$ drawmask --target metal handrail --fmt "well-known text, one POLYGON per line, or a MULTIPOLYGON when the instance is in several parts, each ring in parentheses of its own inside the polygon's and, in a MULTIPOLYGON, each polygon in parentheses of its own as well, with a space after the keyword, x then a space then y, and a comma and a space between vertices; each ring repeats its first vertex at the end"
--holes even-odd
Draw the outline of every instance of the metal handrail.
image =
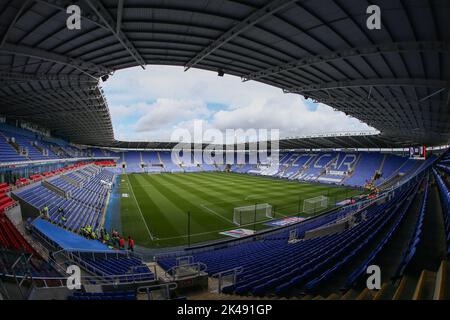
POLYGON ((171 290, 175 290, 178 286, 178 284, 173 282, 168 282, 170 283, 165 283, 156 285, 139 287, 137 289, 137 293, 143 293, 147 294, 148 301, 149 300, 153 300, 152 291, 154 291, 160 289, 165 289, 166 297, 168 300, 170 297, 170 292, 171 290))
POLYGON ((188 264, 173 266, 165 272, 165 277, 167 278, 178 279, 176 280, 187 278, 191 278, 194 276, 198 276, 202 273, 200 272, 205 272, 207 269, 207 265, 201 262, 196 262, 188 264), (197 269, 191 273, 181 276, 176 275, 175 271, 178 269, 183 268, 194 268, 197 267, 197 269))
MULTIPOLYGON (((195 247, 189 249, 189 253, 198 253, 211 250, 215 247, 225 247, 237 245, 250 241, 253 241, 256 237, 263 236, 267 236, 281 231, 282 230, 287 231, 297 227, 305 221, 294 223, 288 226, 283 226, 271 229, 272 230, 262 231, 253 235, 244 237, 240 239, 231 239, 221 240, 215 243, 202 245, 197 248, 195 247)), ((393 186, 388 190, 383 190, 377 198, 363 200, 364 204, 372 203, 392 193, 401 188, 406 184, 411 182, 412 179, 415 179, 435 163, 436 159, 434 161, 430 161, 426 166, 422 165, 419 170, 416 171, 414 175, 398 183, 395 187, 393 186)), ((162 253, 154 256, 154 260, 157 261, 161 259, 172 257, 178 257, 186 254, 186 250, 177 251, 168 253, 162 253)), ((342 209, 342 207, 338 207, 322 213, 309 219, 309 221, 342 209)), ((349 206, 356 206, 362 202, 358 202, 349 206)))
POLYGON ((235 272, 237 274, 241 274, 243 271, 244 269, 241 265, 240 267, 236 267, 231 269, 215 273, 209 277, 216 278, 220 276, 226 275, 227 273, 231 273, 235 272))
POLYGON ((236 284, 237 280, 237 276, 243 272, 245 270, 244 269, 241 265, 240 267, 236 267, 231 269, 222 271, 211 275, 211 278, 217 278, 218 280, 218 289, 217 287, 218 293, 221 293, 222 291, 223 281, 223 277, 227 275, 233 275, 233 278, 232 285, 236 284))

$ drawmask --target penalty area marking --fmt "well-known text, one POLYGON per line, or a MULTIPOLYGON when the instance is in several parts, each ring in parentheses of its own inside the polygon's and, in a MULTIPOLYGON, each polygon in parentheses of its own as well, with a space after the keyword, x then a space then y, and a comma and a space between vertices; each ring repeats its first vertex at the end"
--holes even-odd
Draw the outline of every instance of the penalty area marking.
POLYGON ((149 235, 152 241, 155 239, 150 231, 146 221, 144 218, 144 217, 138 202, 135 196, 133 188, 129 180, 128 176, 127 174, 127 178, 128 186, 129 184, 131 191, 131 195, 132 193, 135 202, 138 208, 138 210, 146 228, 149 235))
POLYGON ((233 224, 233 221, 224 217, 215 211, 207 207, 207 206, 203 204, 199 205, 213 214, 219 217, 228 222, 233 224))
MULTIPOLYGON (((190 236, 192 237, 210 234, 223 232, 246 227, 253 226, 254 224, 255 223, 247 223, 249 224, 239 225, 235 225, 234 227, 225 229, 215 230, 197 233, 191 234, 190 236)), ((162 238, 158 238, 158 240, 163 240, 161 241, 167 240, 171 240, 176 239, 185 238, 188 236, 186 235, 182 235, 180 236, 168 237, 162 238)), ((265 220, 259 221, 256 224, 262 224, 272 220, 273 219, 269 219, 265 220)))

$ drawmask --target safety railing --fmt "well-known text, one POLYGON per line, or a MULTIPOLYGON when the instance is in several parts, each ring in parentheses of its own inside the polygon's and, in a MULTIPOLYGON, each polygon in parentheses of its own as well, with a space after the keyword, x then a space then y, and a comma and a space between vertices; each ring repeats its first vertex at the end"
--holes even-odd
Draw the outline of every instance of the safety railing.
POLYGON ((212 288, 213 293, 214 292, 221 293, 223 288, 223 287, 233 285, 235 285, 237 281, 238 275, 242 273, 245 269, 242 267, 237 267, 235 268, 216 273, 210 276, 212 277, 210 278, 217 279, 217 286, 212 288))
POLYGON ((159 284, 158 285, 146 286, 138 287, 137 289, 137 293, 140 294, 146 294, 147 299, 150 300, 169 300, 171 297, 171 291, 175 290, 178 286, 177 283, 171 282, 167 283, 159 284))
POLYGON ((194 262, 187 264, 177 265, 169 269, 165 272, 165 278, 173 280, 173 281, 178 280, 198 277, 199 276, 206 272, 207 268, 206 264, 205 264, 201 262, 194 262))

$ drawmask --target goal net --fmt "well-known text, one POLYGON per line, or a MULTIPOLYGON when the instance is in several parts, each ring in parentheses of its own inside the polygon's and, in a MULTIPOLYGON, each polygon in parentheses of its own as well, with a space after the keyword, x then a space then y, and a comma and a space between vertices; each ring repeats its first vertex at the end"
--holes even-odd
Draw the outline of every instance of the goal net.
POLYGON ((305 199, 303 203, 303 211, 306 213, 314 213, 322 211, 328 207, 328 197, 324 196, 320 196, 312 198, 306 199, 305 199))
POLYGON ((272 206, 266 203, 264 204, 257 204, 248 206, 238 207, 234 208, 233 223, 237 225, 244 225, 248 224, 273 218, 272 206))

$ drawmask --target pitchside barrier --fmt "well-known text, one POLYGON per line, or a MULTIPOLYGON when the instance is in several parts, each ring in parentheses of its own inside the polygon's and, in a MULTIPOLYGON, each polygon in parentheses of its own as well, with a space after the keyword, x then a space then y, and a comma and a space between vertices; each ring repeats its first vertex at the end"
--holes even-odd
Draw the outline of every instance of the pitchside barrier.
MULTIPOLYGON (((307 220, 295 223, 288 226, 281 226, 266 230, 263 230, 253 235, 241 238, 229 239, 220 239, 218 240, 196 245, 191 247, 187 247, 181 250, 157 254, 154 256, 154 260, 162 259, 170 257, 181 257, 215 249, 221 249, 241 244, 275 234, 282 230, 290 231, 298 228, 298 224, 316 219, 326 214, 331 214, 335 213, 341 209, 341 207, 336 207, 324 212, 323 212, 308 219, 307 220)), ((375 202, 386 197, 388 194, 383 194, 379 197, 372 199, 366 199, 357 201, 347 207, 357 211, 356 213, 366 209, 370 205, 375 202)), ((342 213, 342 217, 348 216, 348 211, 342 213)))
MULTIPOLYGON (((214 242, 205 243, 190 247, 185 248, 181 250, 158 254, 154 256, 155 261, 163 258, 184 256, 211 250, 233 246, 248 242, 266 236, 277 233, 281 230, 289 231, 297 228, 299 224, 319 218, 326 214, 332 214, 341 209, 340 207, 336 207, 312 217, 305 221, 295 223, 288 226, 282 226, 264 231, 257 232, 257 234, 237 239, 227 239, 225 240, 221 239, 214 242)), ((421 174, 435 162, 431 162, 424 166, 423 166, 415 172, 416 175, 408 178, 396 186, 393 186, 387 190, 384 190, 374 198, 368 199, 361 199, 346 207, 352 210, 358 210, 353 214, 356 214, 374 203, 382 203, 394 196, 396 192, 406 185, 409 185, 413 180, 417 181, 417 176, 421 174)), ((348 212, 342 215, 348 215, 348 212)))

